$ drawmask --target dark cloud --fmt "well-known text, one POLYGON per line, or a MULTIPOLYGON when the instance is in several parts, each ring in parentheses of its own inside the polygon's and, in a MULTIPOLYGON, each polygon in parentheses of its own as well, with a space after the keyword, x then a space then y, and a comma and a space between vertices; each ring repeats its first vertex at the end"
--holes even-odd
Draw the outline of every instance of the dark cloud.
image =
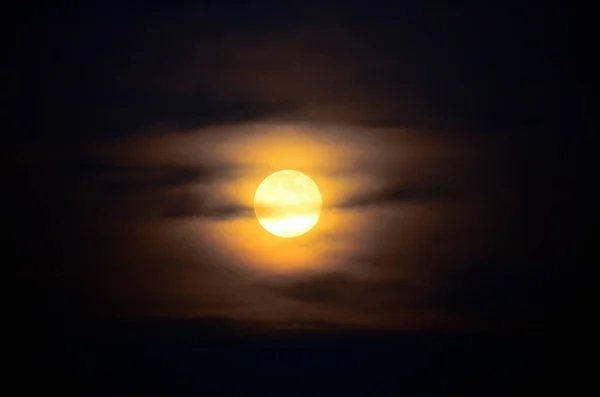
POLYGON ((358 279, 343 273, 331 273, 298 280, 275 287, 283 297, 303 302, 315 303, 338 309, 348 309, 362 313, 395 314, 400 314, 409 307, 413 310, 421 306, 424 302, 423 289, 419 286, 406 280, 387 280, 383 281, 363 279, 358 279))
MULTIPOLYGON (((212 184, 232 180, 244 172, 241 165, 215 163, 185 166, 181 165, 143 165, 123 164, 100 160, 84 156, 77 156, 54 164, 43 165, 43 159, 39 159, 41 171, 37 177, 53 183, 44 189, 51 189, 57 194, 82 198, 73 206, 96 216, 106 216, 118 218, 164 218, 197 217, 224 218, 246 216, 254 216, 254 209, 213 197, 214 192, 208 187, 212 184)), ((424 181, 417 183, 403 182, 379 190, 373 189, 362 194, 346 198, 341 203, 333 205, 339 208, 347 208, 377 206, 388 203, 425 202, 452 199, 459 194, 459 190, 434 181, 428 184, 424 181)))
POLYGON ((423 187, 404 185, 396 186, 381 190, 364 194, 353 196, 342 202, 339 206, 345 208, 375 206, 390 203, 415 202, 426 202, 453 199, 458 194, 457 190, 451 188, 439 186, 423 187))
MULTIPOLYGON (((225 181, 236 176, 240 171, 239 166, 219 164, 192 166, 158 165, 120 165, 80 159, 62 165, 53 172, 61 175, 63 190, 75 192, 85 199, 81 204, 89 203, 88 212, 113 216, 119 218, 162 218, 197 217, 224 218, 246 216, 254 216, 254 209, 213 198, 213 192, 208 187, 212 183, 225 181)), ((458 190, 441 185, 412 184, 407 182, 349 197, 334 206, 341 208, 368 207, 391 203, 426 202, 453 199, 459 194, 458 190)))
POLYGON ((270 115, 290 120, 304 120, 356 124, 385 125, 394 121, 404 124, 424 123, 423 111, 410 101, 407 87, 393 91, 384 81, 390 77, 390 65, 381 59, 359 38, 351 38, 345 30, 338 26, 329 28, 298 28, 290 30, 283 30, 272 36, 225 37, 207 48, 192 44, 184 55, 187 62, 178 62, 177 67, 166 79, 167 86, 176 91, 202 90, 225 102, 235 98, 244 98, 273 107, 270 115), (208 50, 211 54, 210 58, 205 55, 208 50))
POLYGON ((148 219, 196 216, 222 218, 252 214, 254 210, 218 198, 210 188, 212 184, 234 179, 240 171, 237 166, 215 163, 192 166, 170 165, 145 165, 123 164, 95 159, 87 156, 67 156, 66 158, 50 160, 43 157, 35 159, 35 163, 40 165, 21 184, 27 183, 27 192, 33 200, 43 200, 45 206, 54 207, 53 212, 60 213, 73 219, 79 218, 114 219, 148 219))
POLYGON ((108 191, 118 191, 122 192, 159 189, 179 186, 211 179, 218 175, 210 170, 202 170, 171 166, 148 166, 138 167, 131 166, 127 167, 115 167, 109 168, 94 175, 89 176, 99 190, 108 191))
POLYGON ((187 185, 193 183, 208 183, 221 180, 232 176, 237 170, 235 166, 213 163, 194 166, 166 165, 128 165, 99 160, 84 156, 78 156, 61 162, 50 171, 57 174, 60 178, 74 186, 83 185, 87 189, 92 189, 97 191, 128 192, 170 188, 187 185))
POLYGON ((155 219, 198 217, 220 219, 254 215, 254 209, 225 202, 221 203, 208 199, 208 194, 191 191, 163 191, 154 191, 151 195, 139 193, 118 196, 99 196, 96 202, 97 210, 95 215, 104 214, 117 219, 140 219, 144 220, 155 219))
MULTIPOLYGON (((224 218, 253 215, 253 209, 215 198, 208 186, 204 188, 196 189, 201 174, 197 172, 183 169, 157 168, 133 170, 129 169, 114 180, 101 186, 102 190, 98 190, 95 194, 87 190, 86 195, 90 197, 92 205, 98 209, 100 213, 107 211, 116 218, 135 218, 144 219, 193 217, 224 218)), ((209 174, 210 178, 214 178, 218 174, 209 174)), ((222 174, 217 178, 223 178, 222 174)))

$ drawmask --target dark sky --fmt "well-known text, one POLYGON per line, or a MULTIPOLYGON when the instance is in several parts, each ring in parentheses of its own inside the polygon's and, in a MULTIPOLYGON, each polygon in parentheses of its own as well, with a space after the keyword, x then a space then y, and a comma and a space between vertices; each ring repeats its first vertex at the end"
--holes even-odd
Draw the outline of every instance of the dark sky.
POLYGON ((196 7, 153 4, 141 8, 127 2, 117 7, 70 6, 24 10, 14 34, 20 45, 18 56, 13 59, 22 73, 14 82, 15 94, 25 106, 36 102, 36 117, 30 117, 29 130, 58 139, 118 136, 147 130, 165 123, 188 128, 281 115, 294 119, 368 125, 439 126, 460 122, 479 128, 498 130, 552 126, 561 121, 561 109, 566 103, 567 77, 573 70, 574 55, 568 52, 571 40, 570 9, 553 2, 543 8, 519 7, 506 2, 475 7, 405 3, 392 8, 369 7, 352 2, 343 8, 325 5, 278 7, 257 4, 232 6, 216 3, 196 7), (49 129, 56 133, 44 134, 49 129))
POLYGON ((12 106, 6 146, 11 170, 6 211, 25 288, 14 298, 30 314, 55 320, 102 316, 125 318, 189 318, 261 329, 405 331, 560 330, 573 322, 575 269, 566 258, 572 244, 565 232, 572 225, 563 212, 574 200, 566 188, 574 168, 570 161, 577 122, 572 24, 573 10, 555 1, 538 7, 502 2, 471 6, 404 2, 389 8, 351 1, 344 6, 294 2, 288 7, 251 3, 186 6, 122 2, 117 6, 71 5, 17 9, 8 22, 17 45, 9 60, 6 81, 12 106), (289 167, 310 174, 323 192, 324 209, 318 227, 301 238, 284 241, 266 233, 257 223, 250 200, 259 182, 271 172, 289 167))

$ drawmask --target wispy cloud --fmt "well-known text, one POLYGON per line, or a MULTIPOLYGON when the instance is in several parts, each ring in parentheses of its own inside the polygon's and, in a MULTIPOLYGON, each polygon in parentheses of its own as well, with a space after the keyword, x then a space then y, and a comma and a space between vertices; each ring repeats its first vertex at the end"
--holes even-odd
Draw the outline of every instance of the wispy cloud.
POLYGON ((239 169, 235 166, 216 163, 190 166, 175 165, 121 164, 94 160, 84 157, 75 157, 61 162, 49 163, 42 167, 37 177, 54 183, 47 187, 56 200, 70 206, 70 210, 86 217, 98 217, 108 219, 148 219, 182 217, 195 217, 226 218, 252 213, 252 209, 233 203, 216 199, 211 196, 210 185, 234 178, 239 169))
POLYGON ((329 273, 296 279, 290 282, 276 285, 268 285, 285 298, 300 302, 320 305, 335 309, 350 310, 357 313, 388 314, 396 313, 401 314, 402 310, 420 308, 425 302, 425 290, 420 286, 408 280, 399 279, 373 280, 353 277, 346 273, 329 273))
POLYGON ((380 190, 368 192, 350 197, 340 203, 339 207, 344 208, 362 207, 375 206, 388 203, 417 202, 427 202, 451 199, 455 197, 457 193, 456 189, 439 186, 424 187, 405 185, 399 185, 380 190))

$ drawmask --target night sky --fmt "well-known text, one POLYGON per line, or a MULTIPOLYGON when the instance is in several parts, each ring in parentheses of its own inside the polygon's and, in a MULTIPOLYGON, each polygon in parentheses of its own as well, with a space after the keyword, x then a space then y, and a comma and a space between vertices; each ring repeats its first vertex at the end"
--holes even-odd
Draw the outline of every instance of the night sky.
POLYGON ((504 2, 468 6, 399 1, 394 7, 355 2, 339 4, 292 2, 287 5, 207 2, 198 6, 123 1, 117 6, 71 5, 15 8, 6 18, 12 36, 4 87, 10 102, 5 143, 9 174, 4 219, 8 219, 10 260, 25 283, 11 299, 28 328, 25 346, 33 358, 29 376, 50 380, 48 389, 105 395, 248 394, 258 392, 329 394, 357 391, 364 395, 406 392, 439 395, 491 394, 553 387, 548 378, 550 348, 576 321, 576 266, 572 242, 578 222, 564 214, 573 204, 574 144, 580 132, 576 109, 573 10, 558 2, 527 6, 504 2), (267 233, 256 220, 252 198, 263 178, 280 169, 295 169, 310 175, 323 193, 323 210, 316 228, 299 238, 283 239, 267 233))

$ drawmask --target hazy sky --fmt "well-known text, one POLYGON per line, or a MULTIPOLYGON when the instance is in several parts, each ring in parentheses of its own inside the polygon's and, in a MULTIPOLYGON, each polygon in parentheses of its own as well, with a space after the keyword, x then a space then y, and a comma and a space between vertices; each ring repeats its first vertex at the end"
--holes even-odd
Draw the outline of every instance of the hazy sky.
POLYGON ((560 189, 558 170, 565 122, 560 111, 567 98, 562 74, 570 63, 559 51, 567 46, 557 11, 548 9, 544 14, 509 8, 404 7, 386 11, 306 7, 285 12, 261 7, 231 10, 224 7, 189 8, 148 6, 144 9, 70 9, 23 15, 20 61, 28 65, 12 82, 15 101, 28 109, 18 114, 22 131, 12 135, 20 193, 15 197, 18 250, 35 274, 29 278, 34 297, 41 290, 51 294, 36 305, 125 316, 220 317, 300 326, 317 323, 405 329, 436 329, 505 325, 542 315, 549 278, 553 280, 561 265, 548 262, 559 222, 555 217, 560 189), (251 203, 256 186, 271 172, 289 168, 308 173, 322 189, 324 207, 319 224, 305 236, 288 240, 269 235, 256 221, 251 203))

